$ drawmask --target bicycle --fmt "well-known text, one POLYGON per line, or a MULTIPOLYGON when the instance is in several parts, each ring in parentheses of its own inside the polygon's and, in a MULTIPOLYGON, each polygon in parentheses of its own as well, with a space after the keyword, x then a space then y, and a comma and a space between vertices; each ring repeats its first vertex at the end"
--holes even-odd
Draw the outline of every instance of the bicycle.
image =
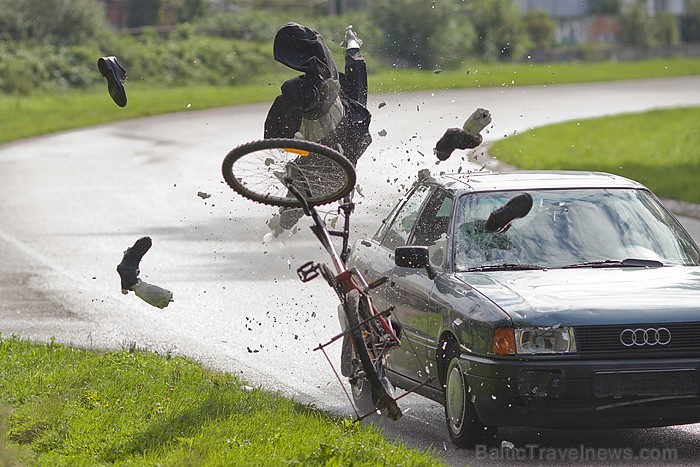
POLYGON ((302 282, 307 282, 321 275, 334 290, 340 299, 341 325, 342 332, 313 350, 321 350, 330 363, 325 347, 342 338, 341 372, 350 382, 355 413, 359 420, 375 412, 384 412, 391 420, 398 420, 403 414, 393 393, 393 387, 384 374, 384 365, 389 352, 400 345, 400 327, 388 318, 394 307, 380 312, 372 302, 368 291, 385 283, 386 277, 368 284, 357 268, 347 269, 346 264, 349 248, 350 216, 354 209, 352 194, 356 180, 354 165, 338 152, 328 147, 305 140, 291 139, 266 139, 247 143, 233 149, 225 156, 222 166, 224 180, 232 189, 250 200, 268 205, 302 209, 313 221, 311 229, 330 256, 335 272, 327 265, 310 261, 297 268, 297 274, 302 282), (337 211, 345 217, 342 230, 329 229, 315 207, 343 199, 337 211), (342 238, 342 246, 339 254, 332 240, 333 236, 342 238))

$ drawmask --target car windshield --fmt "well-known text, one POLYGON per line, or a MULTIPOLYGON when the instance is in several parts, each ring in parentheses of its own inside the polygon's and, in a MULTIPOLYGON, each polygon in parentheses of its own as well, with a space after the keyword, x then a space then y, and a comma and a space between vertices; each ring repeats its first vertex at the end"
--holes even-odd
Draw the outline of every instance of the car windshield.
POLYGON ((624 260, 626 266, 646 264, 637 260, 650 260, 651 264, 676 265, 700 265, 700 252, 692 240, 678 223, 649 191, 635 189, 577 189, 573 190, 531 190, 527 192, 532 196, 532 207, 526 215, 514 219, 511 225, 490 233, 485 225, 493 211, 502 207, 521 192, 512 191, 472 193, 460 197, 456 211, 454 257, 455 271, 494 269, 485 267, 507 265, 510 270, 517 269, 517 264, 528 267, 557 268, 578 266, 608 265, 624 260))

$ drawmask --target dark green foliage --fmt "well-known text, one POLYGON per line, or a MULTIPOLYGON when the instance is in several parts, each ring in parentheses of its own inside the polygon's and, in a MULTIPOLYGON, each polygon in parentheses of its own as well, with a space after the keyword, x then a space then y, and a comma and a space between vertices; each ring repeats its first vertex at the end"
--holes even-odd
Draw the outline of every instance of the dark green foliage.
POLYGON ((126 0, 127 12, 126 26, 132 28, 157 25, 159 23, 162 7, 161 0, 126 0))
POLYGON ((0 0, 0 40, 29 40, 46 42, 54 44, 75 44, 95 36, 100 30, 105 28, 104 11, 96 0, 0 0))
POLYGON ((459 63, 470 55, 475 37, 473 24, 461 8, 462 1, 450 0, 435 2, 420 0, 393 0, 374 3, 371 10, 374 21, 381 28, 384 35, 380 53, 399 66, 418 66, 426 68, 439 67, 449 67, 459 63))
POLYGON ((686 13, 681 19, 681 36, 683 41, 696 42, 700 42, 700 0, 688 0, 686 7, 686 13))
POLYGON ((620 0, 594 0, 589 3, 589 13, 595 15, 615 15, 619 14, 621 6, 620 0))
POLYGON ((478 39, 476 43, 476 52, 486 61, 518 59, 522 57, 530 47, 531 44, 520 16, 518 4, 510 0, 473 0, 465 5, 465 9, 472 21, 478 35, 478 39))
POLYGON ((91 86, 104 81, 96 66, 97 58, 104 55, 115 55, 126 69, 129 80, 143 80, 160 85, 226 85, 248 83, 273 70, 275 65, 270 56, 269 45, 210 37, 196 36, 179 40, 164 40, 154 33, 138 36, 113 37, 98 44, 60 47, 48 44, 35 45, 0 42, 0 92, 13 95, 24 95, 37 90, 54 91, 91 86))
MULTIPOLYGON (((198 33, 213 36, 260 42, 266 41, 271 45, 272 39, 279 28, 287 22, 295 20, 287 15, 276 14, 259 10, 244 10, 234 13, 221 13, 206 17, 196 23, 196 29, 198 33)), ((307 24, 311 27, 314 25, 307 24)))
POLYGON ((620 18, 621 31, 622 41, 627 44, 647 47, 651 47, 655 42, 652 19, 644 5, 637 3, 631 3, 626 6, 620 18))
POLYGON ((208 1, 204 0, 178 0, 175 2, 177 13, 177 18, 178 22, 183 23, 205 16, 207 12, 208 1))
POLYGON ((76 45, 61 47, 48 44, 43 44, 15 48, 10 44, 0 43, 0 90, 6 94, 25 95, 37 89, 56 91, 69 88, 82 88, 96 82, 97 78, 101 78, 98 73, 95 77, 97 56, 94 47, 76 45))
POLYGON ((660 13, 654 16, 650 14, 644 5, 636 3, 626 5, 620 18, 622 41, 628 44, 650 48, 662 45, 676 45, 679 41, 679 30, 675 19, 672 15, 665 13, 660 13))
POLYGON ((554 34, 556 26, 554 21, 545 10, 533 9, 527 12, 523 17, 525 28, 530 38, 538 48, 546 48, 551 46, 554 40, 554 34))
POLYGON ((680 34, 677 22, 674 16, 668 13, 657 13, 654 19, 654 30, 658 45, 675 45, 679 43, 680 39, 680 34))

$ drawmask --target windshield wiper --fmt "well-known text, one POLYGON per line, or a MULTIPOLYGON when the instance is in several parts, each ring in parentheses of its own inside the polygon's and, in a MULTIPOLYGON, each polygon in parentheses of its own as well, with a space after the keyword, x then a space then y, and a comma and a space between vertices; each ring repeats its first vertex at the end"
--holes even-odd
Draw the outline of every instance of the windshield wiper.
POLYGON ((562 267, 563 269, 570 268, 595 268, 618 267, 639 267, 643 268, 662 267, 663 263, 659 261, 655 260, 631 258, 629 258, 622 260, 611 260, 591 261, 567 265, 562 267))
POLYGON ((493 271, 504 271, 527 270, 544 270, 549 269, 542 266, 531 264, 507 263, 503 263, 501 264, 486 265, 475 267, 468 268, 462 271, 465 272, 470 272, 493 271))

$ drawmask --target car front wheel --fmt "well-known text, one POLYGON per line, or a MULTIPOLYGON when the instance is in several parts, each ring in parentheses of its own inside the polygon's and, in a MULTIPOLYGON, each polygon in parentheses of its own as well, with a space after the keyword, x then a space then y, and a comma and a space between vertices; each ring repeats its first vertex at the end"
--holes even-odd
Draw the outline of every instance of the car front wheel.
POLYGON ((471 397, 466 377, 462 371, 459 362, 458 354, 455 350, 450 358, 445 376, 445 411, 447 425, 450 437, 453 443, 461 447, 472 447, 476 444, 481 443, 487 444, 493 441, 497 431, 496 427, 486 427, 477 416, 471 397))

